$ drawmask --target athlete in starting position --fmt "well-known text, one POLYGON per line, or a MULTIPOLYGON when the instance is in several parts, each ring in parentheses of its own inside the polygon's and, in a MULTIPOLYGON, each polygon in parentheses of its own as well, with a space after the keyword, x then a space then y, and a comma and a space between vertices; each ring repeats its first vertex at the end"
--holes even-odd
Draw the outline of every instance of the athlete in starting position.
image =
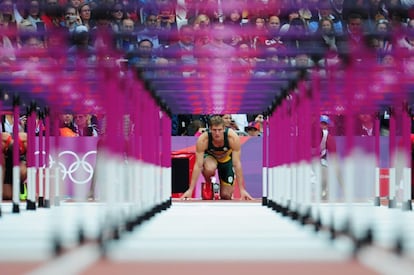
POLYGON ((203 133, 198 139, 196 143, 196 159, 189 188, 180 198, 191 198, 201 171, 207 184, 211 184, 211 179, 215 174, 217 168, 220 181, 220 199, 229 200, 233 199, 234 181, 236 178, 240 191, 241 200, 253 200, 245 187, 241 161, 241 146, 239 136, 231 129, 225 127, 222 116, 213 116, 210 120, 210 125, 209 130, 203 133))

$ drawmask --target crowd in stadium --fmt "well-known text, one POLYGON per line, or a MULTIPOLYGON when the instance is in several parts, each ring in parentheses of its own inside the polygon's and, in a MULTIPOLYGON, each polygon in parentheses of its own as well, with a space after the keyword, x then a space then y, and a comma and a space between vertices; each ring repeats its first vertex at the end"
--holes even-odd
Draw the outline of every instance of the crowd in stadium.
MULTIPOLYGON (((396 54, 403 63, 400 69, 408 73, 414 73, 414 59, 410 53, 414 51, 414 1, 410 0, 134 0, 0 0, 0 74, 7 73, 17 76, 28 75, 33 67, 32 63, 51 64, 65 63, 70 66, 92 65, 104 57, 112 56, 120 69, 135 68, 146 77, 204 77, 213 71, 233 77, 282 78, 288 76, 297 69, 332 66, 340 68, 354 62, 360 61, 367 56, 374 56, 379 64, 386 66, 395 66, 396 54)), ((201 118, 185 117, 181 120, 174 115, 173 135, 188 135, 191 122, 201 118)), ((233 127, 242 131, 257 117, 251 116, 233 127)))

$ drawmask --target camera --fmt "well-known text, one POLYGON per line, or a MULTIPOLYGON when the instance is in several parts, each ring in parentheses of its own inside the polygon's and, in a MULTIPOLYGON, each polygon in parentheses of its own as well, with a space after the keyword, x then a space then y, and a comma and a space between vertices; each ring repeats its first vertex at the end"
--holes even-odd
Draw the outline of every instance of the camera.
POLYGON ((66 20, 71 21, 76 21, 77 17, 76 15, 67 15, 66 18, 66 20))

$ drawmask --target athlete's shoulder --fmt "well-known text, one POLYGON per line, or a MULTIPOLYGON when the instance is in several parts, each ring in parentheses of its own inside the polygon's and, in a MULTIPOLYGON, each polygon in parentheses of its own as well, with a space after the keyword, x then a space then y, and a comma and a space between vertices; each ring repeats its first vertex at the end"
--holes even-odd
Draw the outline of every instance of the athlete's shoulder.
POLYGON ((239 137, 235 130, 234 130, 230 128, 228 128, 227 134, 229 137, 233 137, 234 139, 234 137, 238 138, 239 137))
POLYGON ((238 144, 240 141, 239 135, 232 129, 229 129, 228 134, 228 140, 230 147, 233 147, 234 144, 238 144))
POLYGON ((199 145, 207 146, 209 138, 209 136, 207 132, 205 132, 201 134, 198 138, 196 144, 199 145))

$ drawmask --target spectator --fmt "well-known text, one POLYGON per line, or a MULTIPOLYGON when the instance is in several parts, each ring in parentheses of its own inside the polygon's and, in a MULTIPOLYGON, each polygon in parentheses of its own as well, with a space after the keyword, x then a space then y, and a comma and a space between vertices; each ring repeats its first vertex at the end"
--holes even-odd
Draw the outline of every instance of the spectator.
POLYGON ((230 128, 232 127, 231 123, 232 125, 232 118, 230 114, 224 114, 222 117, 224 125, 226 128, 230 128))
POLYGON ((400 50, 404 50, 406 53, 410 53, 411 56, 414 51, 414 29, 410 29, 412 28, 408 29, 407 30, 404 36, 401 37, 396 43, 396 47, 400 49, 400 50))
POLYGON ((78 25, 74 30, 71 36, 73 44, 68 51, 68 58, 69 64, 74 65, 81 65, 79 64, 88 65, 92 65, 97 61, 96 50, 93 46, 90 45, 90 34, 88 31, 87 27, 83 25, 78 25))
POLYGON ((390 52, 393 50, 392 31, 389 21, 385 19, 381 19, 376 21, 375 29, 374 32, 378 41, 378 45, 377 52, 378 54, 382 54, 390 52))
POLYGON ((137 36, 135 32, 135 28, 134 21, 128 18, 126 18, 122 20, 121 30, 120 31, 116 36, 116 43, 115 47, 119 50, 125 53, 132 52, 136 50, 137 48, 137 36))
POLYGON ((362 113, 357 116, 358 118, 356 125, 356 135, 359 136, 374 136, 375 134, 374 120, 374 116, 372 114, 366 113, 362 113))
POLYGON ((199 1, 201 2, 199 6, 199 14, 204 14, 208 16, 211 23, 223 23, 224 18, 223 17, 223 12, 222 8, 219 4, 218 0, 203 0, 199 1))
POLYGON ((60 125, 59 123, 60 136, 69 137, 73 137, 77 136, 76 129, 75 124, 74 126, 73 115, 71 114, 63 114, 61 115, 60 116, 60 125))
POLYGON ((82 4, 85 1, 83 0, 68 0, 68 4, 76 8, 77 9, 79 9, 82 4))
POLYGON ((252 48, 256 51, 259 56, 261 55, 266 47, 266 46, 265 42, 268 36, 268 32, 266 26, 266 17, 257 15, 254 19, 254 24, 249 31, 251 32, 250 39, 250 44, 252 48))
POLYGON ((0 24, 2 27, 6 27, 10 29, 11 30, 16 30, 17 24, 15 16, 13 10, 13 1, 11 0, 2 0, 0 3, 0 24))
POLYGON ((314 64, 309 55, 305 52, 298 52, 291 60, 291 62, 292 66, 299 69, 299 70, 304 69, 308 69, 312 67, 313 67, 314 64))
POLYGON ((315 51, 313 54, 314 59, 318 64, 322 66, 338 64, 339 60, 338 52, 342 49, 343 45, 340 37, 335 31, 332 20, 325 18, 320 20, 317 32, 315 33, 314 38, 315 43, 313 48, 315 51), (333 58, 338 59, 333 62, 333 58))
MULTIPOLYGON (((368 14, 369 6, 370 5, 369 0, 346 0, 348 1, 343 1, 343 19, 345 22, 349 22, 349 19, 357 14, 359 15, 363 23, 365 24, 365 23, 368 18, 368 14)), ((367 27, 364 25, 363 28, 367 27)))
MULTIPOLYGON (((337 154, 336 143, 335 138, 331 134, 329 130, 331 123, 329 116, 325 115, 320 115, 320 137, 321 137, 319 146, 320 150, 320 161, 322 169, 321 174, 321 180, 322 184, 321 189, 321 196, 322 200, 326 200, 329 198, 329 194, 328 173, 328 167, 332 167, 330 169, 335 169, 339 180, 340 176, 338 169, 336 152, 337 154)), ((340 185, 342 186, 340 179, 339 181, 340 185)))
POLYGON ((14 17, 16 21, 17 24, 19 24, 23 21, 22 20, 27 18, 28 17, 27 0, 14 0, 13 11, 14 17))
POLYGON ((246 114, 231 114, 232 122, 235 126, 232 128, 237 132, 235 133, 239 133, 241 131, 248 125, 247 116, 246 114))
POLYGON ((98 136, 98 132, 97 125, 92 123, 92 116, 88 114, 76 114, 73 116, 74 120, 74 126, 76 130, 76 134, 79 136, 98 136))
POLYGON ((188 77, 196 75, 196 66, 198 63, 195 53, 194 35, 192 27, 189 25, 183 25, 179 31, 179 41, 170 45, 166 50, 164 56, 169 59, 170 63, 176 66, 180 71, 184 77, 188 77))
POLYGON ((63 28, 58 28, 60 29, 55 29, 52 31, 47 31, 47 33, 53 33, 53 35, 46 35, 45 38, 45 49, 47 49, 47 52, 48 56, 52 58, 56 64, 65 64, 67 60, 67 52, 68 48, 73 45, 68 43, 68 36, 67 31, 63 28), (66 47, 62 47, 62 45, 67 45, 66 47))
POLYGON ((90 37, 91 41, 90 44, 94 47, 97 52, 107 52, 112 49, 114 44, 113 35, 111 24, 111 19, 109 6, 105 5, 100 5, 94 8, 91 15, 95 25, 90 32, 90 37))
POLYGON ((92 20, 91 19, 91 7, 88 3, 84 3, 79 6, 78 11, 82 24, 87 27, 88 31, 89 31, 93 28, 94 24, 92 20))
POLYGON ((332 13, 337 19, 342 21, 343 22, 344 22, 343 9, 344 0, 330 0, 331 5, 332 9, 332 13))
MULTIPOLYGON (((13 114, 8 114, 8 113, 4 115, 3 115, 1 119, 1 132, 5 132, 10 134, 14 133, 13 132, 14 119, 13 114)), ((25 116, 21 116, 21 120, 19 122, 19 132, 24 132, 25 126, 26 117, 25 116)))
POLYGON ((159 5, 159 10, 158 14, 159 26, 163 36, 174 36, 178 29, 177 27, 176 16, 174 6, 172 3, 166 3, 159 5))
POLYGON ((71 34, 75 29, 78 26, 82 25, 81 19, 78 14, 78 10, 75 7, 71 6, 67 6, 65 10, 65 18, 64 25, 71 34))
POLYGON ((264 116, 261 114, 259 114, 255 117, 254 122, 259 123, 259 128, 260 126, 259 130, 262 135, 263 131, 263 128, 264 116))
MULTIPOLYGON (((15 48, 12 43, 8 36, 0 34, 0 68, 5 68, 4 72, 3 73, 7 71, 6 67, 7 68, 11 68, 10 67, 14 62, 16 59, 15 52, 15 48)), ((2 29, 0 25, 0 27, 0 32, 2 29)))
POLYGON ((150 14, 153 14, 158 15, 160 11, 160 6, 164 5, 165 4, 170 4, 170 3, 174 4, 172 0, 156 0, 152 1, 144 0, 143 1, 139 1, 141 6, 140 16, 142 21, 140 22, 144 25, 145 21, 150 14))
POLYGON ((161 52, 162 48, 162 44, 163 42, 159 36, 160 27, 159 24, 158 15, 156 14, 149 14, 146 18, 145 20, 144 29, 138 32, 138 36, 137 37, 138 41, 141 41, 145 39, 151 41, 153 50, 157 51, 161 52))
POLYGON ((266 49, 264 56, 266 58, 263 60, 258 60, 254 73, 254 76, 259 77, 263 77, 267 78, 275 76, 282 77, 286 75, 286 69, 288 66, 287 60, 284 55, 287 54, 282 50, 276 48, 270 47, 266 49))
POLYGON ((308 32, 307 27, 302 19, 296 17, 290 21, 286 32, 283 34, 282 39, 286 48, 287 54, 291 57, 296 55, 298 51, 301 52, 306 51, 306 49, 311 49, 313 41, 311 37, 308 32))
POLYGON ((247 78, 254 74, 254 70, 256 65, 256 60, 252 50, 247 43, 241 43, 238 48, 237 55, 233 63, 233 75, 236 75, 240 77, 244 77, 247 78))
POLYGON ((0 3, 0 32, 3 37, 7 37, 13 47, 17 47, 17 22, 15 16, 13 12, 13 2, 10 0, 2 0, 0 3))
POLYGON ((260 123, 258 122, 250 122, 244 129, 248 136, 259 136, 261 135, 260 130, 260 123))
POLYGON ((57 28, 61 28, 64 26, 63 15, 64 17, 64 12, 61 6, 60 7, 57 0, 46 0, 45 5, 45 10, 44 8, 45 13, 41 16, 41 20, 45 23, 45 27, 48 32, 52 32, 53 31, 57 28))
POLYGON ((138 69, 142 76, 146 77, 150 77, 150 78, 155 76, 156 68, 156 64, 166 63, 158 59, 162 59, 155 54, 153 49, 153 45, 151 41, 147 39, 144 39, 138 42, 137 52, 128 53, 127 57, 129 66, 136 67, 134 68, 138 69))
POLYGON ((332 28, 332 32, 338 34, 338 35, 342 35, 344 31, 344 26, 342 20, 336 16, 332 8, 332 6, 328 1, 324 0, 318 5, 318 15, 313 17, 310 21, 309 25, 309 29, 310 33, 314 33, 320 30, 321 22, 323 20, 328 20, 331 22, 332 28))
POLYGON ((370 31, 375 31, 376 22, 380 20, 388 19, 389 15, 385 5, 385 1, 377 0, 369 0, 368 18, 367 22, 369 30, 370 31))
POLYGON ((137 28, 141 26, 140 17, 140 5, 142 4, 137 1, 127 1, 127 3, 126 4, 124 0, 124 5, 125 11, 127 18, 128 18, 134 21, 134 23, 137 28))
POLYGON ((408 18, 407 25, 407 30, 414 29, 414 19, 410 18, 409 20, 408 18))
POLYGON ((204 128, 206 127, 203 121, 199 120, 193 120, 188 127, 188 135, 190 136, 194 136, 198 137, 208 129, 204 128))
POLYGON ((269 37, 278 36, 279 37, 281 24, 280 19, 277 15, 271 15, 267 23, 267 28, 269 35, 269 37))
POLYGON ((28 11, 28 15, 26 19, 22 19, 22 20, 19 25, 19 29, 21 25, 29 26, 40 33, 44 35, 45 28, 44 23, 41 18, 41 13, 40 2, 37 0, 31 0, 29 4, 28 11))
POLYGON ((127 16, 123 6, 122 3, 116 3, 112 6, 111 13, 111 23, 112 31, 116 34, 120 33, 122 30, 122 26, 123 20, 127 18, 127 16))
POLYGON ((88 0, 88 4, 89 4, 92 11, 98 7, 99 6, 98 1, 99 0, 88 0))
POLYGON ((273 15, 269 17, 268 25, 267 23, 268 34, 267 39, 264 41, 266 49, 270 48, 274 48, 279 51, 284 51, 286 47, 285 46, 282 40, 282 38, 280 32, 281 23, 279 17, 275 15, 273 15))
POLYGON ((22 77, 26 78, 26 81, 32 80, 33 81, 38 81, 39 74, 37 74, 45 68, 53 64, 55 64, 54 60, 49 57, 46 50, 44 41, 43 41, 41 36, 37 34, 32 32, 28 32, 20 35, 21 43, 21 47, 19 51, 17 62, 18 67, 12 72, 13 76, 18 77, 22 77))
POLYGON ((196 47, 201 47, 209 43, 210 39, 210 31, 211 27, 210 22, 210 18, 205 14, 199 13, 201 14, 198 14, 194 21, 193 26, 195 37, 195 42, 194 42, 196 47))
MULTIPOLYGON (((226 28, 223 24, 217 24, 213 26, 211 34, 211 40, 201 48, 202 55, 207 58, 214 58, 231 59, 235 53, 235 49, 231 46, 229 44, 225 43, 225 39, 228 34, 228 30, 226 28)), ((227 63, 231 60, 226 60, 227 63)))
POLYGON ((183 136, 188 135, 188 126, 191 124, 192 120, 192 116, 190 115, 186 115, 178 114, 180 115, 173 114, 172 119, 172 135, 175 136, 183 136))
POLYGON ((353 57, 357 60, 361 60, 364 57, 361 49, 364 49, 364 37, 365 33, 364 28, 364 20, 361 14, 355 13, 349 15, 347 21, 345 37, 346 43, 347 45, 345 51, 350 54, 348 55, 353 57))
POLYGON ((230 124, 231 125, 227 128, 229 128, 233 130, 234 130, 237 134, 240 130, 235 120, 232 118, 230 124))
POLYGON ((240 9, 240 7, 235 7, 230 10, 229 14, 225 17, 223 24, 230 30, 230 36, 224 40, 226 43, 234 47, 236 47, 240 45, 243 41, 247 40, 245 35, 243 35, 243 31, 241 22, 242 18, 242 13, 240 9))
POLYGON ((284 12, 286 12, 287 16, 287 18, 283 18, 282 23, 283 21, 283 23, 280 28, 280 33, 283 35, 287 33, 290 27, 290 23, 295 19, 300 19, 300 16, 298 10, 299 6, 295 6, 297 7, 290 7, 289 9, 285 9, 284 12))

